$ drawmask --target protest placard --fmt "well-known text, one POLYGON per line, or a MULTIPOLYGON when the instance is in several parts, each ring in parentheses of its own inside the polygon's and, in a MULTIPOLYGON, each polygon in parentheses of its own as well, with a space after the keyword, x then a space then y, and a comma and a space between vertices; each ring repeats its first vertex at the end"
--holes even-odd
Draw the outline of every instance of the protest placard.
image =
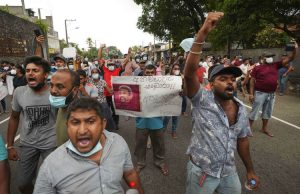
POLYGON ((112 82, 114 94, 113 97, 114 105, 116 112, 116 114, 120 115, 136 117, 146 117, 169 116, 179 116, 181 113, 182 96, 181 98, 180 93, 182 90, 182 80, 180 76, 117 76, 112 78, 112 82))
POLYGON ((0 85, 0 100, 1 100, 7 96, 8 95, 8 91, 7 86, 2 85, 1 87, 0 85))

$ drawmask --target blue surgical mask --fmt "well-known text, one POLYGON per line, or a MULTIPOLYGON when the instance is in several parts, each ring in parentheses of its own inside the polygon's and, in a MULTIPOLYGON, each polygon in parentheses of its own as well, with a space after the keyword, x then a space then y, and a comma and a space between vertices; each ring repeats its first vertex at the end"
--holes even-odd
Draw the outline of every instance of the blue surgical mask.
POLYGON ((96 153, 102 149, 102 144, 101 146, 100 139, 94 148, 88 152, 86 153, 82 153, 77 150, 74 146, 70 140, 69 139, 66 145, 67 148, 75 153, 80 156, 84 157, 88 157, 96 153))
POLYGON ((65 107, 67 106, 65 102, 66 102, 66 98, 68 97, 62 96, 52 96, 50 93, 49 100, 51 105, 56 108, 60 108, 65 107))

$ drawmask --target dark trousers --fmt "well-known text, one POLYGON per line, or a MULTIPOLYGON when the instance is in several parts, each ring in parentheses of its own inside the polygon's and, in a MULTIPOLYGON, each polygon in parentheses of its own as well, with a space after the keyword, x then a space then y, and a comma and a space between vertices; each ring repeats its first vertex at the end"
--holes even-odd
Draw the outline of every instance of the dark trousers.
POLYGON ((6 111, 6 102, 4 97, 1 101, 1 106, 2 104, 3 111, 6 111))
POLYGON ((106 98, 108 105, 110 108, 112 112, 112 116, 114 121, 116 125, 117 127, 119 123, 119 115, 116 115, 115 110, 113 104, 112 96, 106 96, 106 98))
POLYGON ((186 112, 187 104, 187 97, 186 96, 182 96, 182 108, 181 112, 184 113, 186 112))
POLYGON ((136 144, 134 154, 136 157, 137 161, 137 165, 141 167, 145 167, 146 165, 146 156, 147 144, 148 136, 150 135, 151 142, 153 149, 153 156, 154 164, 157 166, 162 166, 160 165, 164 164, 165 152, 164 133, 164 130, 162 129, 153 130, 143 129, 136 129, 136 144))

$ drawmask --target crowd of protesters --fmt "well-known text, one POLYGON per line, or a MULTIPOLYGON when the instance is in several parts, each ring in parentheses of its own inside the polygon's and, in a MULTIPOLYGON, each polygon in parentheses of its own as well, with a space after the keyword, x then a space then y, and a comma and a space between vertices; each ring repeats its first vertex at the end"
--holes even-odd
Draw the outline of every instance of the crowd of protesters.
MULTIPOLYGON (((55 56, 52 63, 43 59, 38 45, 35 56, 27 57, 22 65, 16 65, 3 60, 0 70, 1 85, 7 84, 7 77, 12 76, 14 91, 7 135, 7 148, 4 147, 4 143, 0 137, 0 193, 9 193, 9 166, 7 160, 19 160, 18 185, 20 193, 123 193, 122 180, 126 182, 129 188, 135 189, 140 193, 144 193, 139 175, 146 165, 146 156, 147 148, 152 146, 154 164, 165 177, 169 172, 165 159, 166 155, 164 137, 171 119, 171 137, 177 139, 177 129, 180 116, 162 117, 137 117, 135 121, 136 132, 134 154, 137 163, 133 164, 128 146, 125 140, 116 133, 120 125, 120 117, 116 113, 113 101, 112 76, 179 76, 183 79, 182 92, 178 95, 182 96, 181 113, 187 117, 187 97, 192 103, 192 135, 187 151, 188 158, 186 192, 190 194, 199 193, 221 193, 236 194, 241 193, 241 185, 236 170, 234 155, 236 150, 244 163, 250 187, 255 190, 259 187, 260 181, 254 170, 250 155, 248 137, 253 136, 251 128, 260 111, 263 124, 261 131, 270 137, 274 137, 267 125, 272 114, 277 86, 279 84, 279 95, 284 95, 286 82, 289 72, 293 71, 292 63, 299 45, 295 44, 294 52, 283 55, 280 61, 274 62, 272 53, 262 53, 257 62, 251 58, 236 56, 232 60, 227 56, 201 56, 202 47, 209 32, 214 29, 223 16, 221 12, 208 13, 206 20, 196 36, 188 53, 171 61, 161 60, 155 64, 146 53, 138 53, 133 57, 130 48, 122 60, 112 55, 107 61, 101 57, 105 45, 101 45, 98 52, 98 58, 90 61, 82 60, 79 55, 73 62, 60 55, 55 56), (249 115, 242 101, 238 99, 239 89, 242 96, 248 96, 253 107, 249 115), (20 129, 20 149, 16 149, 14 141, 18 128, 20 129), (40 157, 44 161, 38 170, 40 157)), ((8 110, 4 97, 0 103, 5 114, 8 110)), ((37 43, 41 46, 43 42, 43 37, 37 37, 37 43)))

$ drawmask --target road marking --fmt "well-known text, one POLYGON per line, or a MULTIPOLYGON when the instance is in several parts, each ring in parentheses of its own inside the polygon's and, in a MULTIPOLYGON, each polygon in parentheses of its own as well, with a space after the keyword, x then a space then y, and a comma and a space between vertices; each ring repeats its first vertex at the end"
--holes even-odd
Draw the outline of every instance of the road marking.
MULTIPOLYGON (((4 123, 9 120, 10 117, 9 117, 5 119, 0 122, 0 124, 4 123)), ((20 134, 19 134, 15 137, 14 142, 15 142, 20 138, 20 134)), ((7 147, 7 143, 5 146, 7 147)))
POLYGON ((0 122, 0 124, 1 124, 9 120, 10 117, 9 117, 5 119, 0 122))
MULTIPOLYGON (((272 118, 283 123, 295 128, 300 130, 300 127, 298 126, 283 120, 274 116, 271 116, 272 118)), ((251 109, 253 108, 249 106, 244 104, 247 108, 251 109)), ((261 111, 260 112, 261 114, 261 111)))

